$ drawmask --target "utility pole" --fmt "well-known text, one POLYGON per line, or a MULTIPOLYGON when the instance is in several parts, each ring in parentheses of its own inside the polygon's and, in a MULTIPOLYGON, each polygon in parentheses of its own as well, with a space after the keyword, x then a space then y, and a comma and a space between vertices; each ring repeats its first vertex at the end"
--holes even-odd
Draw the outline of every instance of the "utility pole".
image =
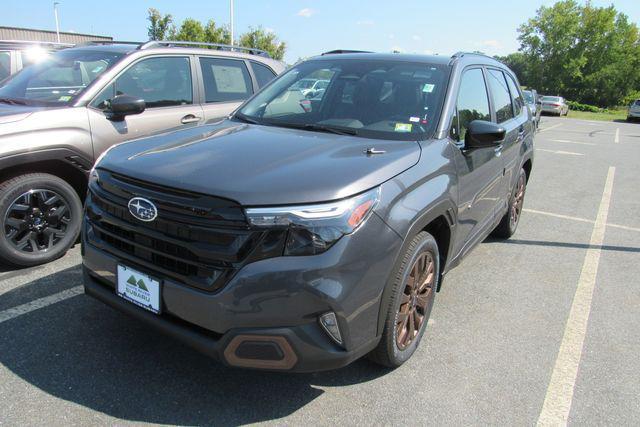
POLYGON ((53 4, 54 12, 56 27, 57 42, 60 43, 59 20, 58 17, 58 12, 57 7, 59 4, 59 2, 54 2, 53 4))
POLYGON ((230 44, 233 45, 234 43, 234 0, 230 0, 230 44))

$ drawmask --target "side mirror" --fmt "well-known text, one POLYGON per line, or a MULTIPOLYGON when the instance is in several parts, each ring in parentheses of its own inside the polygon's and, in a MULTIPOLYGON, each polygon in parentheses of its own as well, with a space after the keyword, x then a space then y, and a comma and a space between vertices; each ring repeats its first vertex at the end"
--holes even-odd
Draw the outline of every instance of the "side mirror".
POLYGON ((139 98, 124 94, 118 95, 111 99, 109 108, 105 112, 109 120, 116 121, 122 121, 128 115, 133 115, 142 113, 146 107, 145 101, 139 98))
POLYGON ((465 137, 465 149, 473 149, 491 147, 498 145, 504 140, 507 131, 502 127, 495 123, 481 120, 475 120, 469 123, 465 137))

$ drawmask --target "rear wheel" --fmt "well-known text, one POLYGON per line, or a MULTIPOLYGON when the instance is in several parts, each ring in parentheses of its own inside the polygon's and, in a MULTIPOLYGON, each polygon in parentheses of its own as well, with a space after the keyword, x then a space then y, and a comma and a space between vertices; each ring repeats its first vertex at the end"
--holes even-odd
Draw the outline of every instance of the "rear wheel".
POLYGON ((525 170, 521 168, 516 184, 509 201, 509 206, 508 210, 503 217, 498 225, 494 230, 492 234, 496 237, 503 238, 505 239, 511 237, 516 231, 521 216, 526 189, 527 176, 525 170))
POLYGON ((19 266, 32 266, 48 262, 61 256, 73 245, 79 233, 82 213, 82 204, 76 192, 67 182, 53 175, 41 173, 33 173, 15 177, 0 184, 0 259, 11 264, 19 266))
POLYGON ((410 358, 415 351, 424 333, 433 305, 439 277, 439 255, 437 243, 432 235, 426 232, 420 232, 412 240, 403 256, 402 263, 393 285, 391 302, 387 308, 386 319, 382 337, 377 347, 370 353, 369 358, 382 365, 389 367, 398 367, 410 358))

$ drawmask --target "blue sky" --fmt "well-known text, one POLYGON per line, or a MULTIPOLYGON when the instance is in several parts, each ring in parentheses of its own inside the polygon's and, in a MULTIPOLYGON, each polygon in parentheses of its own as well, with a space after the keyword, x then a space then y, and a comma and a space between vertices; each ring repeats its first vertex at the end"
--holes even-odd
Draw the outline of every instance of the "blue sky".
MULTIPOLYGON (((328 50, 343 48, 382 51, 397 49, 405 52, 451 54, 459 50, 480 50, 490 54, 505 54, 517 50, 517 27, 533 15, 540 5, 553 5, 554 0, 504 1, 485 0, 481 1, 429 0, 396 1, 382 0, 355 1, 349 0, 235 0, 236 22, 236 33, 241 33, 251 26, 261 26, 274 32, 289 45, 284 59, 290 63, 301 57, 311 56, 328 50)), ((165 13, 171 13, 176 21, 191 17, 204 21, 213 18, 218 24, 227 24, 229 19, 229 0, 194 1, 158 0, 154 1, 128 0, 91 1, 85 0, 59 0, 60 30, 109 35, 122 40, 147 40, 147 8, 154 7, 165 13)), ((52 0, 2 0, 1 25, 55 30, 52 0)), ((625 13, 636 23, 640 22, 640 0, 615 0, 616 8, 625 13)), ((593 5, 608 6, 612 1, 593 0, 593 5)))

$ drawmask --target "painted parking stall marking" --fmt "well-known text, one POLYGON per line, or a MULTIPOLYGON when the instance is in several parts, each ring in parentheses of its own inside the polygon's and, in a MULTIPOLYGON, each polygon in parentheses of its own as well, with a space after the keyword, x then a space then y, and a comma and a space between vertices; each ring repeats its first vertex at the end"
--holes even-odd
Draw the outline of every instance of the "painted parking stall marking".
POLYGON ((74 297, 83 293, 83 286, 76 286, 74 287, 46 297, 40 298, 35 300, 0 312, 0 323, 10 320, 14 318, 48 306, 65 300, 74 297))
POLYGON ((566 425, 570 411, 587 328, 603 242, 605 233, 615 172, 615 167, 609 167, 603 193, 598 212, 576 290, 560 347, 538 421, 538 426, 553 426, 566 425))

